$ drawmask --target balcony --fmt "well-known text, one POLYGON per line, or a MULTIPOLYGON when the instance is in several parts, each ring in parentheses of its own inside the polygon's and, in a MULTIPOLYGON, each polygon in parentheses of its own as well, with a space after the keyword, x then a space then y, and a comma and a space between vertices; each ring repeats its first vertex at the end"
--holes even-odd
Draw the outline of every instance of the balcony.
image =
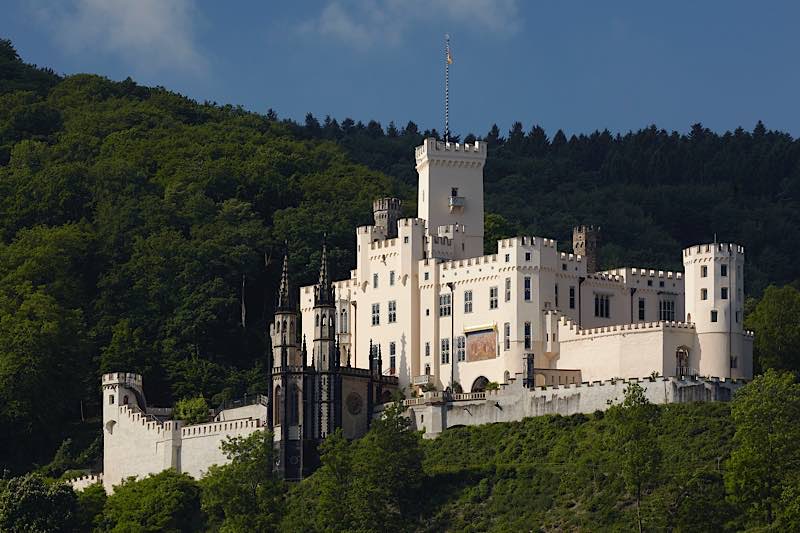
POLYGON ((465 198, 461 196, 449 196, 449 204, 450 212, 459 211, 463 210, 465 203, 465 198))
POLYGON ((434 383, 434 376, 427 374, 423 375, 415 376, 412 379, 412 384, 415 386, 421 386, 430 385, 434 383))

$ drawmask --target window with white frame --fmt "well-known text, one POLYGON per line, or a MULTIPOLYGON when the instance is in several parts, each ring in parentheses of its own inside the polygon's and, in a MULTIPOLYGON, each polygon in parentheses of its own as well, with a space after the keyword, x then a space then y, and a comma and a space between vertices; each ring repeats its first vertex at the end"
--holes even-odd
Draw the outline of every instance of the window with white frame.
POLYGON ((378 288, 378 273, 374 273, 373 276, 373 288, 378 288))
POLYGON ((524 349, 531 349, 531 322, 524 322, 524 349))
POLYGON ((457 358, 457 362, 461 362, 465 361, 465 356, 466 352, 465 349, 466 345, 466 341, 465 336, 459 336, 456 338, 457 358))
POLYGON ((701 288, 700 292, 701 300, 707 300, 708 298, 708 290, 705 288, 701 288))
POLYGON ((524 298, 525 301, 531 301, 532 291, 532 280, 530 276, 525 276, 523 280, 523 284, 524 298))
POLYGON ((708 267, 704 265, 702 266, 701 267, 701 277, 703 278, 707 277, 708 273, 708 267))
POLYGON ((596 293, 594 297, 594 309, 595 317, 606 318, 610 318, 610 298, 608 294, 602 294, 596 293))
POLYGON ((511 300, 511 278, 505 278, 505 301, 507 302, 511 300))
POLYGON ((343 333, 347 333, 348 331, 349 324, 348 323, 348 314, 346 309, 342 309, 340 313, 340 332, 343 333))
POLYGON ((390 370, 390 374, 395 376, 396 372, 396 346, 395 342, 389 342, 390 370))
POLYGON ((428 357, 431 355, 431 349, 430 342, 425 341, 425 356, 428 357))
POLYGON ((510 323, 506 322, 505 324, 504 322, 504 350, 510 350, 511 340, 510 335, 511 337, 511 328, 510 323))
POLYGON ((380 323, 380 306, 378 303, 374 303, 373 305, 372 303, 372 324, 373 326, 381 324, 380 323))
POLYGON ((396 301, 393 300, 388 302, 388 323, 395 323, 396 321, 396 301))
POLYGON ((450 338, 441 338, 441 364, 450 364, 450 338))
POLYGON ((490 287, 489 294, 489 309, 497 309, 498 305, 498 286, 493 286, 495 287, 490 287))
POLYGON ((452 312, 452 299, 451 294, 448 293, 444 294, 439 294, 439 317, 451 316, 452 312))
POLYGON ((473 294, 471 290, 466 290, 468 291, 464 291, 464 313, 472 313, 473 307, 473 294))
POLYGON ((395 271, 390 271, 389 274, 389 284, 390 286, 394 286, 395 284, 395 271))
POLYGON ((675 321, 675 300, 659 300, 659 320, 664 321, 675 321))
POLYGON ((525 261, 527 262, 531 261, 531 252, 525 252, 525 261))

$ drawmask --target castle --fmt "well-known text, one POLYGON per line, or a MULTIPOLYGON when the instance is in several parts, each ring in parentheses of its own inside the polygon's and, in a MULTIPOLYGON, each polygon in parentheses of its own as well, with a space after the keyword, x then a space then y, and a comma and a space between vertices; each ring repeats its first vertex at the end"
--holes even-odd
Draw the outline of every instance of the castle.
MULTIPOLYGON (((401 218, 401 200, 385 197, 374 202, 374 224, 356 229, 356 265, 348 280, 331 281, 324 246, 317 284, 300 288, 298 303, 291 292, 286 258, 271 327, 270 389, 263 395, 214 411, 211 423, 189 425, 171 419, 171 410, 147 407, 140 375, 121 373, 103 375, 104 472, 101 479, 108 490, 128 476, 141 476, 171 467, 198 477, 212 464, 226 462, 218 446, 225 438, 270 429, 274 433, 277 455, 275 468, 286 480, 302 479, 318 465, 317 444, 338 427, 351 439, 365 434, 371 419, 396 390, 404 392, 411 421, 429 437, 455 425, 517 419, 535 414, 589 412, 618 401, 626 379, 647 377, 643 385, 653 402, 727 400, 742 381, 752 377, 752 334, 742 328, 744 247, 727 243, 700 244, 683 249, 683 273, 630 266, 597 272, 600 227, 580 226, 573 229, 573 253, 559 251, 553 239, 525 236, 499 240, 496 253, 484 255, 483 169, 487 155, 485 143, 459 144, 428 139, 415 152, 419 177, 417 218, 401 218)), ((101 478, 89 476, 73 483, 78 488, 101 478)))

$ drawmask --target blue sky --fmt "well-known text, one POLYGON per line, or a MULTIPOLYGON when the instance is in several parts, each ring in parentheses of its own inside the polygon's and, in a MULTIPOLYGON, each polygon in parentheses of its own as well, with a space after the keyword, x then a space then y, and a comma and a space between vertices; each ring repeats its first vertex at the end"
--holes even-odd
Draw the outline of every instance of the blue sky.
POLYGON ((443 128, 443 33, 451 33, 454 62, 451 73, 451 129, 457 133, 485 133, 494 122, 506 131, 514 120, 542 125, 551 136, 560 127, 569 134, 606 128, 623 132, 652 124, 685 132, 696 121, 720 132, 740 125, 750 130, 759 118, 769 127, 800 135, 800 71, 797 60, 800 43, 800 2, 718 0, 654 2, 641 1, 405 0, 337 0, 225 2, 193 0, 63 0, 56 2, 3 0, 0 10, 0 36, 12 39, 23 58, 65 74, 92 71, 118 80, 130 76, 144 85, 162 85, 197 99, 237 105, 262 113, 272 106, 281 116, 302 120, 306 113, 403 124, 412 119, 423 128, 443 128))

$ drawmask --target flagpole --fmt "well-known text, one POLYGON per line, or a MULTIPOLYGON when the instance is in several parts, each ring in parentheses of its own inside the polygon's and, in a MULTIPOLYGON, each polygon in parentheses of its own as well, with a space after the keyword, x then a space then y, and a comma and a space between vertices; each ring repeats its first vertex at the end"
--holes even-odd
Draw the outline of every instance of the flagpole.
POLYGON ((445 142, 449 142, 449 73, 450 55, 449 42, 450 38, 449 34, 445 34, 445 121, 444 136, 445 142))

